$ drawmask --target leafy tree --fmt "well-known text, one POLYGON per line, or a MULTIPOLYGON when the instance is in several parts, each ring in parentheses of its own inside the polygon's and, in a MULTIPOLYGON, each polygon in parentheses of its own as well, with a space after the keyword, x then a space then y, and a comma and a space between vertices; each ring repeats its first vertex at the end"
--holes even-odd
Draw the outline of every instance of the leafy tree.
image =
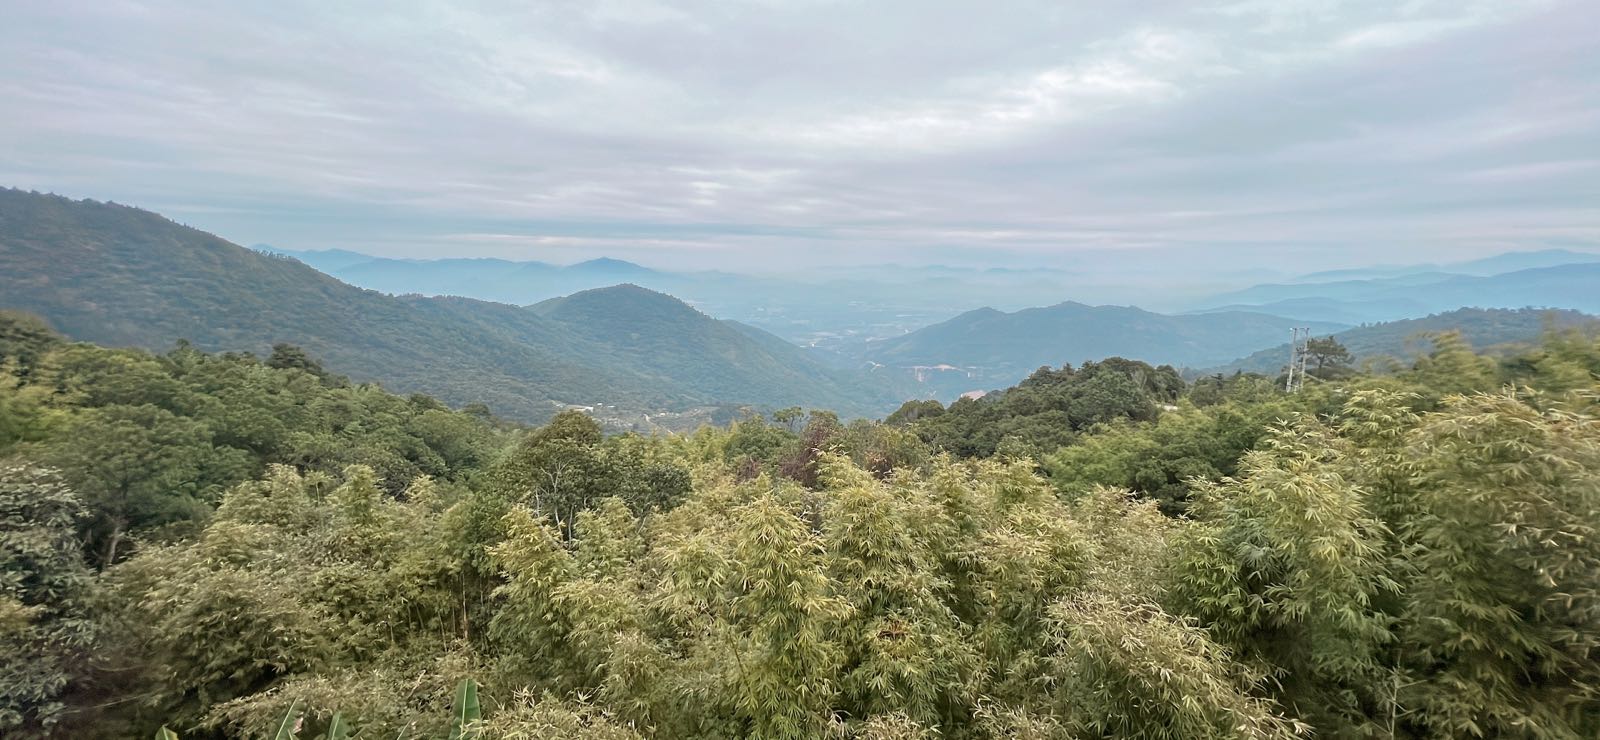
POLYGON ((60 338, 43 319, 33 315, 9 310, 0 310, 0 364, 9 364, 19 369, 24 377, 43 357, 62 343, 60 338))
POLYGON ((271 353, 265 363, 269 367, 277 369, 294 369, 303 371, 319 378, 327 378, 328 374, 321 365, 300 347, 286 343, 278 343, 273 345, 271 353))
POLYGON ((1181 613, 1197 615, 1223 642, 1278 682, 1280 699, 1298 716, 1321 728, 1366 733, 1368 713, 1379 699, 1375 694, 1389 679, 1378 657, 1391 638, 1387 620, 1373 606, 1380 597, 1397 589, 1384 554, 1385 527, 1368 508, 1365 492, 1342 475, 1342 444, 1324 426, 1302 419, 1274 430, 1263 448, 1246 454, 1241 477, 1203 488, 1199 510, 1203 523, 1188 530, 1183 538, 1173 597, 1181 613))
POLYGON ((1346 347, 1330 336, 1325 338, 1312 338, 1307 340, 1304 350, 1311 365, 1311 373, 1317 377, 1326 378, 1336 377, 1348 368, 1354 358, 1346 347))
POLYGON ((1182 379, 1172 367, 1153 367, 1141 362, 1112 358, 1099 363, 1085 363, 1082 367, 1042 368, 1013 388, 976 399, 962 398, 940 413, 933 413, 931 408, 904 406, 891 418, 896 425, 909 423, 933 448, 963 457, 987 457, 993 455, 1004 439, 1013 438, 1012 449, 1043 452, 1071 443, 1079 432, 1094 425, 1120 419, 1150 420, 1156 418, 1160 405, 1174 402, 1184 387, 1182 379))
POLYGON ((1452 393, 1492 390, 1497 379, 1495 362, 1474 353, 1470 344, 1457 332, 1444 332, 1431 337, 1434 349, 1426 356, 1419 359, 1406 377, 1436 399, 1452 393))
POLYGON ((799 432, 799 425, 804 419, 806 415, 803 409, 797 406, 792 406, 773 412, 772 417, 773 421, 785 427, 791 432, 795 433, 799 432))
POLYGON ((1556 408, 1538 409, 1511 394, 1452 397, 1440 413, 1426 417, 1408 440, 1408 464, 1414 471, 1417 513, 1399 527, 1413 568, 1405 585, 1408 604, 1402 623, 1400 701, 1410 712, 1404 722, 1444 736, 1473 734, 1573 739, 1600 733, 1600 671, 1592 657, 1600 646, 1600 549, 1594 514, 1600 507, 1600 423, 1590 416, 1556 408))
POLYGON ((91 573, 83 561, 76 534, 77 523, 84 513, 83 504, 53 471, 30 465, 0 462, 0 732, 25 736, 49 733, 67 709, 62 697, 72 683, 82 677, 84 662, 95 647, 99 629, 90 610, 94 585, 91 573))
POLYGON ((84 497, 94 515, 87 523, 87 540, 100 565, 117 563, 120 548, 129 531, 196 518, 220 482, 228 480, 249 463, 235 455, 220 454, 209 443, 209 432, 203 425, 152 405, 120 406, 95 408, 74 419, 53 446, 47 459, 65 472, 69 481, 84 497))

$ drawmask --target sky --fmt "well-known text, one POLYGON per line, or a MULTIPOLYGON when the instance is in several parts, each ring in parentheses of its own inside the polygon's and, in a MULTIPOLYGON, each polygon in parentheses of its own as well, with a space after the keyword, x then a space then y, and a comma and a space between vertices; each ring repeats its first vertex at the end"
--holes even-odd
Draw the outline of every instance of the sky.
POLYGON ((114 0, 0 1, 0 185, 138 205, 239 242, 293 249, 341 248, 394 257, 486 256, 568 262, 605 255, 659 266, 753 272, 876 263, 1229 270, 1289 273, 1365 264, 1446 261, 1549 246, 1600 252, 1600 4, 1589 0, 1070 2, 808 0, 408 2, 209 3, 114 0))

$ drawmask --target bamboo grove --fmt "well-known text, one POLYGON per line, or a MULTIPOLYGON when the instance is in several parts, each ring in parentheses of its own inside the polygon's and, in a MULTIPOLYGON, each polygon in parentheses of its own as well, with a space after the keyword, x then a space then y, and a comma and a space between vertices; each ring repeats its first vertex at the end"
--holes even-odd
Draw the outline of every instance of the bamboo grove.
POLYGON ((66 343, 20 317, 6 317, 0 335, 0 733, 8 737, 176 737, 540 738, 1592 738, 1600 735, 1600 339, 1579 332, 1551 333, 1540 346, 1484 356, 1448 334, 1408 362, 1328 373, 1291 397, 1254 375, 1182 381, 1170 370, 1122 360, 1050 370, 994 397, 950 405, 915 403, 880 423, 791 409, 685 435, 609 435, 574 411, 532 430, 334 377, 288 346, 265 359, 178 349, 164 356, 66 343))

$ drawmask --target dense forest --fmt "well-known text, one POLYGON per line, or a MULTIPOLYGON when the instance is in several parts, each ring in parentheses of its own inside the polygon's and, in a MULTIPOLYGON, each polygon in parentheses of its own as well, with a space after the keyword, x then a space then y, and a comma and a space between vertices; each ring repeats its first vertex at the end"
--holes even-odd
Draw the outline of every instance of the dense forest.
POLYGON ((1537 348, 1492 358, 1445 334, 1410 365, 1379 376, 1329 368, 1293 396, 1262 375, 1214 376, 1188 385, 1174 370, 1121 359, 1040 371, 1013 389, 949 405, 914 401, 879 423, 792 408, 678 436, 606 435, 591 417, 568 411, 532 429, 333 375, 300 348, 282 344, 267 355, 205 353, 185 344, 161 354, 67 342, 27 315, 0 317, 0 733, 8 737, 177 737, 561 738, 991 738, 1594 737, 1600 734, 1600 381, 1600 338, 1574 330, 1549 334, 1537 348))

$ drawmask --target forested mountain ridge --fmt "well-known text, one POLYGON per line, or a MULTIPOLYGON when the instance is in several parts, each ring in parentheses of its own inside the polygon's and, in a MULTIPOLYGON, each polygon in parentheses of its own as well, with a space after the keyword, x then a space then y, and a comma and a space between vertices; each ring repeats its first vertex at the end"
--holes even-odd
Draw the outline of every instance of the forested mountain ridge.
MULTIPOLYGON (((1546 331, 1600 323, 1600 317, 1569 310, 1464 308, 1428 316, 1356 327, 1328 335, 1349 351, 1352 362, 1389 357, 1403 364, 1428 350, 1428 335, 1455 331, 1474 346, 1484 348, 1508 344, 1534 344, 1546 331)), ((1232 373, 1237 371, 1277 374, 1286 366, 1289 355, 1289 344, 1285 343, 1205 371, 1209 373, 1232 373)))
MULTIPOLYGON (((1282 340, 1298 322, 1262 313, 1237 312, 1197 315, 1165 315, 1125 306, 1096 306, 1067 302, 1051 306, 1006 313, 990 308, 979 309, 902 336, 869 343, 860 350, 866 359, 894 368, 923 368, 945 365, 955 368, 941 374, 924 370, 922 374, 944 384, 942 396, 947 398, 964 391, 998 388, 1014 384, 1039 367, 1119 357, 1178 366, 1208 366, 1282 340)), ((1342 326, 1322 323, 1318 329, 1333 330, 1342 326)))
POLYGON ((334 370, 361 380, 379 380, 398 390, 428 392, 455 405, 484 402, 498 413, 527 420, 546 419, 564 404, 614 407, 620 416, 714 405, 830 405, 848 413, 882 414, 904 398, 879 379, 838 373, 813 362, 797 349, 779 354, 774 343, 756 343, 664 295, 650 308, 628 299, 632 291, 598 291, 583 300, 592 307, 619 298, 613 322, 649 324, 653 331, 604 334, 585 329, 585 321, 563 321, 526 308, 469 299, 390 295, 352 287, 294 260, 247 249, 136 208, 3 189, 0 204, 0 306, 36 312, 69 336, 108 344, 162 349, 183 338, 204 349, 264 352, 279 341, 304 347, 334 370), (717 351, 677 355, 669 362, 652 362, 646 347, 715 347, 717 351), (669 315, 692 320, 665 323, 657 306, 675 304, 669 315), (759 363, 761 372, 742 371, 728 362, 759 363), (623 314, 621 306, 633 306, 644 313, 623 314))
POLYGON ((592 362, 630 368, 635 373, 669 382, 674 378, 695 377, 695 390, 710 398, 730 398, 752 393, 761 398, 790 398, 789 405, 841 409, 852 412, 862 409, 862 398, 874 408, 893 407, 916 391, 906 383, 891 383, 888 376, 826 368, 807 357, 802 349, 759 329, 712 318, 670 296, 631 284, 595 289, 538 303, 528 309, 565 327, 571 335, 594 343, 594 349, 584 354, 592 362), (811 389, 811 396, 801 397, 793 391, 798 388, 811 389))

